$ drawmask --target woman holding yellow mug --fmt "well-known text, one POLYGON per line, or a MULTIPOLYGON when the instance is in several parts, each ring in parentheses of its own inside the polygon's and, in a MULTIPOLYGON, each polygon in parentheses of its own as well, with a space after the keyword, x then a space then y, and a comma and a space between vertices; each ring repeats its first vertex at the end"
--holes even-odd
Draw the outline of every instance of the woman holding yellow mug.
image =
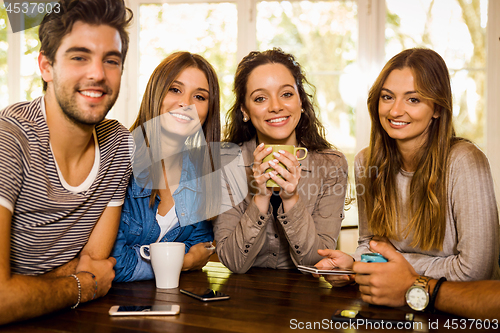
MULTIPOLYGON (((235 76, 234 89, 236 96, 235 104, 228 112, 225 141, 237 144, 241 149, 222 149, 222 159, 240 156, 247 181, 239 192, 248 193, 240 203, 232 197, 233 207, 218 217, 214 223, 214 233, 217 244, 217 253, 221 261, 234 272, 244 273, 253 266, 283 269, 294 268, 298 265, 314 264, 321 259, 316 250, 324 248, 335 249, 344 213, 344 206, 347 183, 347 162, 343 154, 333 149, 331 144, 325 139, 324 130, 313 109, 312 96, 306 93, 304 86, 308 83, 300 66, 293 56, 277 49, 260 52, 252 52, 241 60, 235 76), (307 151, 297 153, 299 147, 307 151)), ((230 175, 226 180, 234 178, 230 175)))

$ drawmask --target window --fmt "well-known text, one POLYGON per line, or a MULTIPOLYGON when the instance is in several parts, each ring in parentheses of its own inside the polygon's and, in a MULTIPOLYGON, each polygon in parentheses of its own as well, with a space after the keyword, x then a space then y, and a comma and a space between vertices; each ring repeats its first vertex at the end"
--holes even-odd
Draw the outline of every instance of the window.
POLYGON ((12 27, 3 3, 0 12, 0 109, 12 103, 24 100, 31 100, 42 95, 42 85, 37 62, 38 53, 40 46, 38 38, 38 25, 44 16, 40 14, 24 14, 16 17, 15 30, 21 30, 12 34, 12 27), (27 29, 23 30, 25 27, 34 27, 27 29))
POLYGON ((457 134, 470 139, 484 149, 486 142, 486 133, 485 129, 486 113, 485 85, 486 81, 486 33, 488 0, 465 1, 449 0, 420 0, 408 2, 403 2, 395 0, 387 0, 386 49, 386 60, 404 49, 412 47, 425 47, 433 49, 443 57, 449 68, 452 85, 452 91, 454 99, 454 123, 457 134))
POLYGON ((186 51, 201 54, 212 64, 218 75, 221 87, 221 108, 226 111, 230 106, 232 95, 232 83, 237 64, 236 54, 237 46, 237 12, 235 3, 196 3, 174 4, 162 3, 164 4, 141 4, 139 15, 140 26, 139 35, 139 69, 140 73, 138 94, 139 106, 144 91, 151 74, 158 64, 168 55, 175 51, 186 51))
MULTIPOLYGON (((357 68, 358 30, 357 1, 263 1, 256 4, 256 35, 257 49, 262 51, 276 47, 280 47, 286 52, 293 54, 304 69, 307 79, 315 88, 316 103, 320 118, 326 129, 327 139, 346 155, 352 174, 356 144, 355 121, 355 108, 359 95, 356 86, 357 68)), ((357 218, 355 207, 346 213, 346 224, 357 224, 357 218)), ((351 184, 354 185, 354 178, 350 176, 351 184)))
POLYGON ((354 120, 357 91, 355 85, 355 78, 357 54, 357 39, 358 35, 357 22, 357 6, 355 1, 323 1, 313 2, 309 1, 281 2, 258 2, 257 7, 257 48, 263 51, 277 46, 294 55, 305 71, 307 79, 316 87, 316 98, 322 121, 325 125, 329 141, 349 155, 353 155, 355 150, 355 131, 354 120))
POLYGON ((8 93, 8 67, 7 63, 8 57, 7 58, 8 48, 8 43, 7 39, 8 37, 7 30, 8 20, 6 11, 0 9, 0 109, 5 107, 9 104, 8 93))
POLYGON ((21 32, 22 36, 21 53, 21 100, 31 100, 42 95, 42 85, 41 74, 38 65, 38 60, 37 62, 40 47, 40 43, 38 37, 38 26, 21 32))

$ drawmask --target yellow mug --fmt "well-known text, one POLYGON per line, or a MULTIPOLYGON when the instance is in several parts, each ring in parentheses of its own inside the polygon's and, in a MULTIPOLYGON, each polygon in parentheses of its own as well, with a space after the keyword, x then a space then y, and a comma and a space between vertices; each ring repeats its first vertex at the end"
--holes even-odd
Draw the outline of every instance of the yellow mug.
MULTIPOLYGON (((296 156, 298 150, 303 150, 305 155, 301 157, 297 157, 298 161, 305 159, 307 156, 308 150, 304 147, 296 147, 292 145, 265 145, 263 149, 267 149, 268 147, 272 147, 272 151, 263 159, 263 162, 267 162, 275 159, 273 153, 281 150, 286 151, 296 156)), ((266 183, 266 187, 271 187, 273 188, 280 187, 273 179, 269 179, 266 183)), ((269 172, 274 170, 273 168, 269 168, 264 172, 269 172)), ((279 165, 286 168, 280 161, 279 165)), ((278 176, 282 178, 281 175, 278 176)))

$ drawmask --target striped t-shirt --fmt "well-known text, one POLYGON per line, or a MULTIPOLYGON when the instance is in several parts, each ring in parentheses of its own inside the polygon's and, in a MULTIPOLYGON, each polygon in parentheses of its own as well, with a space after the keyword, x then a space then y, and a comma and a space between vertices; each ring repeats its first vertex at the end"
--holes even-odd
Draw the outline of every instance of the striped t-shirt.
POLYGON ((11 248, 10 261, 12 273, 34 275, 45 273, 73 259, 87 242, 94 226, 107 206, 122 206, 131 170, 131 158, 133 150, 133 142, 127 129, 117 121, 105 119, 96 126, 94 133, 96 155, 93 168, 86 180, 80 186, 72 187, 65 182, 59 171, 52 152, 44 109, 44 101, 42 96, 32 101, 13 104, 0 112, 0 204, 12 212, 11 231, 11 248))

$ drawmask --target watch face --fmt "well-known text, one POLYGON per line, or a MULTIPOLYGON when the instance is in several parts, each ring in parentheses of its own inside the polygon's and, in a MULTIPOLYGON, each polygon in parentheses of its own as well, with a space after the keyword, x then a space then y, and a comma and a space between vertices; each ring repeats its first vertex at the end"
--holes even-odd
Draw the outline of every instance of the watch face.
POLYGON ((429 297, 426 291, 421 287, 417 287, 413 286, 408 291, 406 297, 407 304, 413 309, 419 311, 423 311, 426 307, 428 303, 429 299, 429 297))

